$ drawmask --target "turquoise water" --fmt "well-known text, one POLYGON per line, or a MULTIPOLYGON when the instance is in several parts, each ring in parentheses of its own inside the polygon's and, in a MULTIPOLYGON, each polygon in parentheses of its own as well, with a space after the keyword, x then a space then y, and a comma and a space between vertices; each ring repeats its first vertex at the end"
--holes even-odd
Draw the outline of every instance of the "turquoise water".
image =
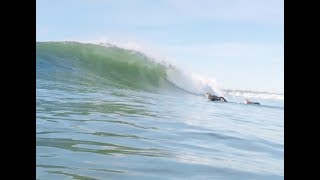
MULTIPOLYGON (((191 90, 178 87, 169 81, 166 74, 166 66, 152 62, 145 56, 114 47, 99 47, 94 45, 75 43, 37 43, 36 118, 36 173, 37 179, 283 179, 284 126, 283 121, 284 112, 283 107, 283 96, 266 94, 251 92, 252 100, 259 101, 262 105, 247 105, 241 103, 247 93, 224 93, 226 98, 230 103, 209 102, 200 92, 187 93, 191 90)), ((213 94, 216 89, 212 88, 213 94)))

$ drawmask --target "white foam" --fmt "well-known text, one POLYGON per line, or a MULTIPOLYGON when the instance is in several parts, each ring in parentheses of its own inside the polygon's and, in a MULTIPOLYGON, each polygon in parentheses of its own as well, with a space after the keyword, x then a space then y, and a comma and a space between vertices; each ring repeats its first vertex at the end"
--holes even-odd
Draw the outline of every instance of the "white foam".
POLYGON ((282 94, 271 93, 263 92, 246 92, 234 90, 227 93, 228 95, 236 97, 249 98, 261 99, 272 100, 284 100, 284 95, 282 94))
POLYGON ((176 69, 169 69, 167 70, 168 80, 170 81, 179 87, 193 93, 200 94, 204 94, 208 92, 212 94, 218 95, 222 97, 223 93, 218 86, 216 82, 212 79, 202 76, 201 75, 189 72, 176 69))

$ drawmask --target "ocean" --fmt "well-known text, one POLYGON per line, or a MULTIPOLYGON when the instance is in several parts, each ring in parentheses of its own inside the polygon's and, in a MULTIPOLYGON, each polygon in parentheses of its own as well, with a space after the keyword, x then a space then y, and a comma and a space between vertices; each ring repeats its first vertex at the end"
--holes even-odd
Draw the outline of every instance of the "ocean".
POLYGON ((152 58, 143 53, 111 45, 104 45, 74 42, 37 42, 36 47, 36 179, 54 179, 229 179, 284 179, 284 95, 276 93, 221 89, 209 82, 200 80, 192 77, 170 63, 152 58), (205 96, 206 91, 224 97, 230 102, 225 103, 208 101, 205 96), (258 102, 262 105, 250 105, 242 103, 245 98, 258 102))

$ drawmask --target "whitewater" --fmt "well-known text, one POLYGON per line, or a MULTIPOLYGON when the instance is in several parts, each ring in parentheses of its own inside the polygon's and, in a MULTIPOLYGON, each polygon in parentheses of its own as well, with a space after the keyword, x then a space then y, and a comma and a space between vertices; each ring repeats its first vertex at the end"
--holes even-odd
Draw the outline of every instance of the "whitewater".
POLYGON ((283 179, 284 124, 283 94, 237 90, 220 89, 212 80, 192 74, 168 62, 148 56, 144 53, 109 44, 105 45, 75 42, 37 42, 36 48, 36 179, 283 179), (203 95, 207 92, 226 97, 229 103, 210 102, 203 95), (260 102, 261 105, 249 105, 242 103, 245 98, 260 102))

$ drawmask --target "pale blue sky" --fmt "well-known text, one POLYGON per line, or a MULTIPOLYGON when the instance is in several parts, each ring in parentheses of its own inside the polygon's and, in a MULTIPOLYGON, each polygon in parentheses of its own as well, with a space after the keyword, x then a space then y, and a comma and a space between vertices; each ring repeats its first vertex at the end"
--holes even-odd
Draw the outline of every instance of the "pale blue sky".
POLYGON ((53 0, 37 0, 36 41, 61 41, 68 40, 91 41, 100 40, 132 44, 160 54, 189 70, 214 78, 221 88, 244 89, 278 92, 283 92, 284 74, 284 50, 283 46, 284 40, 284 5, 283 0, 53 0))

